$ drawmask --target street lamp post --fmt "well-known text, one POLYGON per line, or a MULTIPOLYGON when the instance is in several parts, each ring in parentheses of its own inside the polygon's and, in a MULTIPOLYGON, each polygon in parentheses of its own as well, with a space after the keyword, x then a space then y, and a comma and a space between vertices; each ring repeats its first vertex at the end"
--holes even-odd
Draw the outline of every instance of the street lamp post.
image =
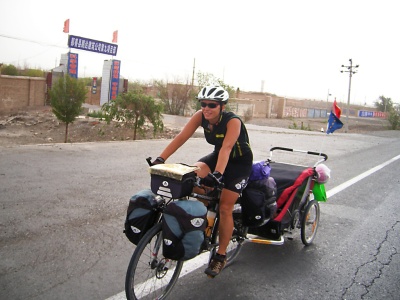
POLYGON ((352 59, 349 59, 350 65, 348 66, 341 65, 342 68, 347 68, 347 70, 341 70, 340 73, 347 72, 349 73, 349 79, 348 98, 347 102, 346 119, 345 130, 346 134, 348 131, 349 115, 350 105, 350 101, 351 83, 352 75, 356 73, 359 66, 360 65, 353 66, 352 61, 352 59))

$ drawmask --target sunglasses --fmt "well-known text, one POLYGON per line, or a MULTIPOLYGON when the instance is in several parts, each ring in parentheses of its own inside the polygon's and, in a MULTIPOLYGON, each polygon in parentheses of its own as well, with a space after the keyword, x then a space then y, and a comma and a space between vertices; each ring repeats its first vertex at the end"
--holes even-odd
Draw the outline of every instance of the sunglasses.
POLYGON ((212 109, 217 107, 219 105, 216 103, 208 103, 202 102, 200 103, 202 108, 208 107, 212 109))

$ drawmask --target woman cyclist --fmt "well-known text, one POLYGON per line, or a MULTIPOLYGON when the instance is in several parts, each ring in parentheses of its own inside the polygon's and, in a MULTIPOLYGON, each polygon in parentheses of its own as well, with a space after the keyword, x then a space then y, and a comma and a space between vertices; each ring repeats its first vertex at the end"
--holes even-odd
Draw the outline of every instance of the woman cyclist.
POLYGON ((205 272, 208 276, 215 277, 220 273, 226 264, 226 250, 231 238, 233 230, 233 220, 232 213, 234 205, 246 184, 252 168, 253 155, 251 150, 247 131, 244 124, 238 116, 231 112, 226 112, 225 107, 229 98, 228 92, 221 87, 217 86, 208 86, 201 89, 197 98, 201 104, 201 110, 197 111, 190 119, 183 129, 170 143, 153 163, 155 164, 163 163, 192 136, 199 126, 203 127, 206 141, 215 146, 213 152, 200 159, 195 165, 201 168, 197 173, 199 177, 203 178, 202 183, 206 186, 211 187, 215 186, 215 179, 209 173, 213 174, 217 180, 224 183, 224 187, 221 194, 219 211, 220 215, 219 236, 219 247, 215 256, 211 259, 210 263, 205 272))

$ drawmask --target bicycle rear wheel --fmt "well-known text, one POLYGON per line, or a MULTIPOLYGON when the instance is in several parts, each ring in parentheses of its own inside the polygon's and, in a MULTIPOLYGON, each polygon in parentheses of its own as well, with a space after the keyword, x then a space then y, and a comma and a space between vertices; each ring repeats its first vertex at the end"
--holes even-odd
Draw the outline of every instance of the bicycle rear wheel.
MULTIPOLYGON (((248 228, 242 226, 240 215, 236 219, 234 215, 234 230, 226 251, 227 258, 227 262, 225 268, 232 264, 239 254, 244 243, 248 228)), ((215 222, 214 230, 212 236, 212 244, 217 245, 219 244, 219 218, 217 218, 215 222)), ((210 259, 217 252, 218 248, 214 247, 210 252, 210 259)))
POLYGON ((138 244, 132 256, 126 273, 125 288, 126 296, 128 300, 139 299, 165 299, 169 294, 177 281, 183 265, 183 261, 175 261, 164 258, 162 254, 162 230, 161 223, 158 223, 146 233, 138 244))

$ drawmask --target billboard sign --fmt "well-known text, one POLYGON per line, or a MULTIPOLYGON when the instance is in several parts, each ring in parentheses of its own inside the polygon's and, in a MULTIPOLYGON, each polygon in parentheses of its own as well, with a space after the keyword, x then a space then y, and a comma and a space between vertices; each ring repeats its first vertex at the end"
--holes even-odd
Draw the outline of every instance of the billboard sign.
POLYGON ((360 111, 362 110, 358 111, 358 117, 378 118, 386 118, 386 114, 385 112, 373 111, 360 111))
POLYGON ((118 94, 119 85, 120 71, 120 63, 122 63, 118 60, 112 60, 111 77, 111 95, 110 99, 113 100, 115 100, 118 94))
POLYGON ((96 94, 97 92, 97 77, 93 77, 92 84, 92 94, 96 94))
POLYGON ((70 48, 74 48, 82 50, 94 52, 104 54, 115 56, 117 55, 118 45, 90 39, 78 36, 73 35, 69 35, 68 43, 68 47, 70 48))
POLYGON ((67 71, 70 76, 74 78, 78 78, 78 54, 69 52, 68 54, 68 58, 67 71))

